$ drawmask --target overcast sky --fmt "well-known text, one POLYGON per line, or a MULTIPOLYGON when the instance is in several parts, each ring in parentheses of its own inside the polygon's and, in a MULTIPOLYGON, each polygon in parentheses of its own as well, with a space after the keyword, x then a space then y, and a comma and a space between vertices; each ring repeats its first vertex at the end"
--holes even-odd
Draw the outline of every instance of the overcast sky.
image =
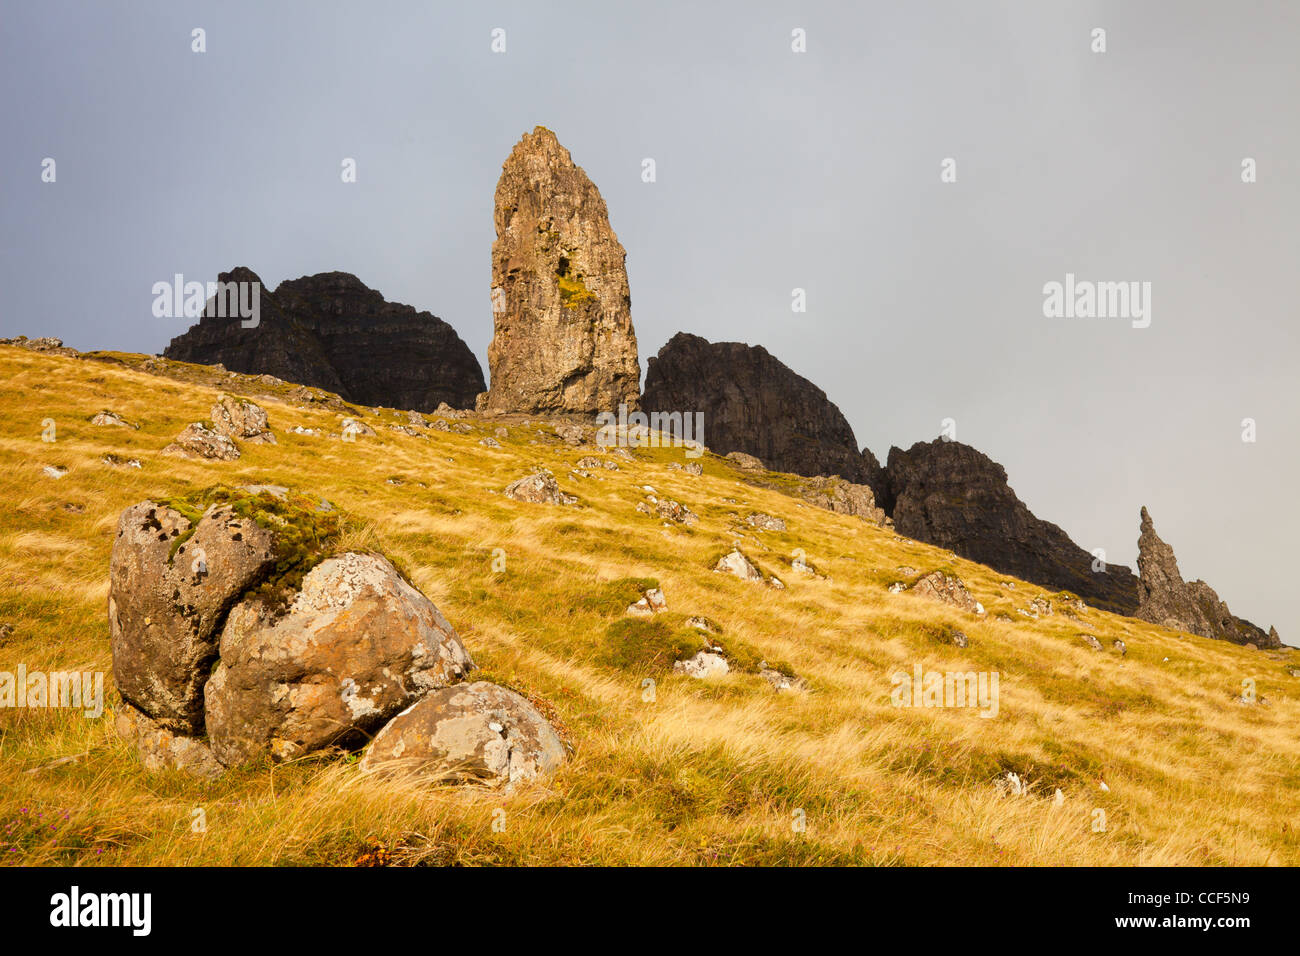
POLYGON ((642 365, 678 330, 761 345, 824 389, 876 455, 938 435, 942 422, 1006 467, 1013 487, 1037 515, 1060 524, 1080 545, 1131 565, 1144 503, 1188 578, 1205 578, 1236 612, 1300 645, 1292 565, 1300 518, 1293 504, 1299 455, 1297 279, 1300 256, 1300 3, 1193 2, 617 3, 36 2, 4 0, 0 19, 1 335, 57 335, 74 347, 160 352, 186 320, 153 318, 151 285, 179 273, 201 281, 246 264, 267 283, 334 269, 450 322, 488 368, 493 193, 502 162, 524 131, 549 125, 601 190, 625 248, 642 365), (1043 286, 1070 272, 1085 280, 1151 282, 1150 327, 1118 318, 1045 318, 1043 286), (357 160, 357 183, 340 182, 343 158, 357 160), (807 313, 791 313, 792 289, 806 289, 807 313), (206 30, 206 53, 191 52, 193 28, 206 30), (1242 183, 1244 158, 1255 159, 1258 182, 1242 183), (941 183, 941 162, 956 160, 956 182, 941 183), (1257 441, 1242 442, 1242 419, 1256 420, 1257 441), (56 182, 40 181, 44 158, 56 160, 56 182), (642 159, 655 159, 657 181, 642 182, 642 159), (505 29, 505 53, 492 52, 492 29, 505 29), (1106 29, 1106 53, 1092 52, 1096 27, 1106 29), (806 31, 806 53, 791 50, 794 29, 806 31))

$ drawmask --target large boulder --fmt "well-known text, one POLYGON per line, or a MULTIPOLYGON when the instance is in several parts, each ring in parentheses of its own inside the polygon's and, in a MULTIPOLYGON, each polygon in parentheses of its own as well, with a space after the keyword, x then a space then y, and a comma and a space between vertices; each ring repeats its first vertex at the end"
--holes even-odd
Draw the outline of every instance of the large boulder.
POLYGON ((1274 628, 1267 632, 1248 621, 1235 617, 1213 589, 1203 581, 1183 582, 1173 549, 1157 535, 1147 509, 1142 507, 1140 514, 1139 558, 1139 604, 1134 617, 1204 637, 1275 650, 1283 646, 1274 628))
POLYGON ((473 782, 508 787, 550 773, 566 759, 563 742, 545 718, 523 696, 490 683, 475 682, 433 691, 398 715, 379 732, 361 760, 361 772, 410 775, 432 783, 456 783, 473 782))
POLYGON ((377 555, 350 552, 326 559, 306 574, 286 610, 254 595, 232 608, 220 638, 220 661, 206 686, 206 728, 214 754, 226 766, 240 763, 267 749, 281 761, 333 744, 352 745, 425 693, 461 680, 474 666, 457 633, 432 603, 401 576, 389 561, 377 555))
POLYGON ((166 358, 209 365, 220 364, 232 371, 251 374, 266 373, 282 380, 328 390, 355 404, 433 411, 443 401, 460 408, 472 407, 476 395, 485 388, 480 364, 452 327, 439 318, 408 305, 386 302, 381 294, 346 272, 323 273, 283 282, 271 293, 252 270, 241 267, 219 276, 219 282, 257 282, 260 289, 259 323, 255 328, 244 328, 241 318, 205 315, 185 333, 173 339, 164 353, 166 358))
POLYGON ((163 728, 199 734, 203 727, 203 684, 218 650, 219 629, 228 610, 244 592, 272 570, 275 560, 272 533, 226 506, 213 506, 194 524, 179 511, 149 500, 126 509, 120 517, 110 559, 109 615, 115 684, 123 698, 153 718, 163 728))
POLYGON ((635 410, 639 395, 640 368, 630 310, 630 295, 624 261, 626 254, 610 224, 606 204, 595 186, 550 130, 539 126, 521 139, 503 165, 495 196, 495 240, 492 251, 494 336, 488 350, 491 388, 479 398, 479 410, 494 412, 557 413, 588 415, 617 411, 621 403, 635 410))

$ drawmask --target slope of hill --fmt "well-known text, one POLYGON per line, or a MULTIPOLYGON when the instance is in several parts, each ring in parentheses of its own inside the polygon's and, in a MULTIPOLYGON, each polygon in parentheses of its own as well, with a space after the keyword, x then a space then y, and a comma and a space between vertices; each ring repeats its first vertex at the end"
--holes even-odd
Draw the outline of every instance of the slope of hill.
POLYGON ((466 430, 399 432, 407 413, 297 400, 300 390, 231 374, 219 386, 264 405, 279 444, 246 445, 237 462, 185 462, 159 453, 188 423, 205 418, 217 393, 212 370, 169 363, 171 379, 146 372, 144 356, 64 356, 0 348, 0 626, 0 671, 111 670, 106 609, 109 552, 119 512, 142 498, 179 495, 220 482, 279 484, 320 496, 370 522, 356 544, 381 543, 458 629, 486 676, 541 701, 572 749, 558 772, 509 796, 481 789, 419 790, 359 776, 353 754, 232 770, 213 784, 143 769, 106 716, 93 720, 67 709, 0 708, 0 861, 29 864, 562 863, 719 864, 1298 864, 1300 654, 1254 651, 1091 609, 1073 611, 1065 598, 854 518, 820 510, 771 488, 754 487, 725 460, 706 455, 701 477, 670 468, 681 449, 639 449, 616 470, 571 471, 592 449, 567 446, 544 420, 467 415, 466 430), (671 673, 672 636, 695 614, 717 623, 725 640, 791 666, 808 688, 780 693, 751 672, 703 680, 671 673), (996 715, 971 707, 894 707, 895 673, 916 670, 999 674, 996 715), (988 613, 981 617, 890 588, 938 568, 959 575, 988 613), (550 468, 575 506, 515 503, 500 490, 537 466, 550 468), (780 591, 710 571, 736 540, 762 570, 787 583, 780 591), (648 487, 691 508, 700 521, 686 527, 637 511, 648 487), (645 622, 624 615, 629 599, 653 579, 665 591, 670 611, 645 622), (331 437, 349 413, 376 429, 350 443, 331 437), (787 531, 757 531, 744 520, 755 511, 783 518, 787 531), (106 407, 140 428, 93 426, 89 419, 106 407), (1009 772, 1029 787, 1027 795, 1004 795, 1009 772), (820 578, 792 572, 796 557, 815 565, 820 578), (505 427, 499 450, 479 443, 505 427), (970 638, 965 649, 950 642, 952 628, 970 638))

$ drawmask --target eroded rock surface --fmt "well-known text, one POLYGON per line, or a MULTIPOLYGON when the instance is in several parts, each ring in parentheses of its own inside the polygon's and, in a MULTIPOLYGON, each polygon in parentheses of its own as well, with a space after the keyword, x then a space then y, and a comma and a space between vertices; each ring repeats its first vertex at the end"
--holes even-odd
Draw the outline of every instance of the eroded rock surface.
POLYGON ((607 207, 598 190, 550 130, 539 126, 521 139, 503 165, 495 196, 496 239, 491 252, 495 334, 488 351, 491 387, 479 400, 479 409, 494 412, 538 412, 592 415, 603 411, 616 412, 621 404, 638 407, 640 374, 623 249, 610 225, 607 207))
POLYGON ((1093 572, 1094 555, 1075 544, 1060 527, 1035 517, 1008 485, 1005 469, 974 448, 954 441, 937 440, 915 444, 906 452, 894 447, 889 453, 887 470, 889 498, 877 502, 891 515, 897 533, 951 550, 963 557, 1054 590, 1067 590, 1104 609, 1131 615, 1137 606, 1137 580, 1128 567, 1109 563, 1103 571, 1093 572))
POLYGON ((433 691, 398 715, 379 732, 361 760, 362 773, 388 773, 418 776, 429 782, 477 783, 508 788, 554 771, 565 759, 564 744, 555 730, 527 699, 516 693, 490 683, 475 682, 433 691))
POLYGON ((1275 630, 1265 631, 1248 621, 1235 617, 1213 589, 1203 581, 1183 582, 1173 549, 1157 535, 1147 509, 1142 507, 1140 514, 1139 558, 1139 605, 1134 616, 1140 619, 1181 630, 1204 637, 1275 650, 1283 646, 1275 630))
POLYGON ((125 509, 120 518, 110 560, 109 618, 115 683, 123 698, 156 720, 163 728, 197 734, 203 730, 203 684, 218 650, 219 629, 228 610, 245 590, 269 573, 275 562, 272 533, 226 507, 209 508, 194 528, 182 513, 150 500, 125 509))
POLYGON ((378 727, 423 694, 461 680, 474 664, 456 632, 432 603, 404 579, 386 559, 374 554, 348 553, 324 560, 307 574, 291 604, 282 614, 254 595, 231 610, 220 639, 220 662, 205 688, 207 733, 215 755, 226 766, 242 762, 268 747, 275 759, 286 760, 331 744, 348 744, 378 727))

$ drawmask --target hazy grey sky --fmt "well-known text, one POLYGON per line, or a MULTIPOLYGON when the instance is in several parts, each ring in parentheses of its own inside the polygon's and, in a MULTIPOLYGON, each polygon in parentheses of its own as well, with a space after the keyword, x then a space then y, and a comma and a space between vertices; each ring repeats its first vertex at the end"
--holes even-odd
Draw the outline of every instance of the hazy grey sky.
POLYGON ((236 265, 251 266, 268 285, 317 271, 348 270, 390 299, 435 312, 454 326, 487 367, 493 193, 502 162, 521 135, 539 123, 551 127, 603 192, 627 259, 642 366, 676 330, 761 345, 824 389, 875 454, 936 436, 945 417, 957 421, 957 437, 1000 461, 1029 507, 1114 562, 1134 562, 1140 505, 1146 504, 1187 578, 1205 578, 1238 613, 1300 645, 1292 556, 1300 530, 1294 495, 1300 417, 1296 280, 1300 258, 1300 4, 1203 2, 581 3, 3 2, 0 20, 3 334, 58 335, 74 347, 160 351, 186 321, 153 318, 151 286, 179 272, 203 282, 236 265), (1082 279, 1152 283, 1151 327, 1116 319, 1044 319, 1042 286, 1073 272, 1082 279), (342 158, 357 159, 358 182, 341 183, 342 158), (807 289, 807 314, 791 314, 794 287, 807 289), (1241 182, 1242 158, 1257 160, 1258 183, 1241 182), (957 160, 957 182, 939 182, 943 158, 957 160), (205 29, 207 53, 191 53, 192 28, 205 29), (41 182, 43 158, 57 160, 57 182, 41 182), (1091 52, 1094 27, 1106 29, 1106 53, 1091 52), (807 53, 791 51, 793 29, 806 30, 807 53), (1245 417, 1257 420, 1257 442, 1241 441, 1245 417), (657 182, 641 182, 645 157, 656 160, 657 182), (506 53, 490 50, 495 27, 506 30, 506 53))

